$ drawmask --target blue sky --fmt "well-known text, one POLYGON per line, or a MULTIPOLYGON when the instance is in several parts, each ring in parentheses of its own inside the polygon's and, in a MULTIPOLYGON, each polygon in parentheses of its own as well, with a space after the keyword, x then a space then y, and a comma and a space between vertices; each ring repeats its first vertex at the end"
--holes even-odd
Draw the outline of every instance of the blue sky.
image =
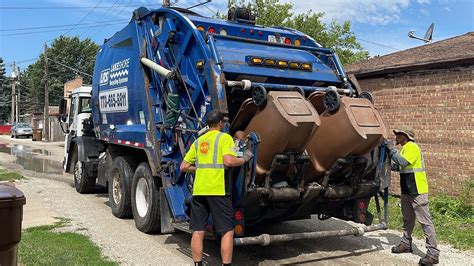
MULTIPOLYGON (((409 30, 415 30, 417 36, 422 36, 431 22, 435 22, 434 41, 437 41, 474 31, 474 0, 280 0, 280 2, 293 2, 295 13, 306 12, 310 10, 317 12, 325 12, 324 22, 329 22, 334 19, 338 21, 350 20, 352 24, 352 29, 365 49, 373 56, 382 55, 424 44, 422 42, 408 38, 407 34, 409 30)), ((33 63, 42 51, 45 42, 50 44, 53 39, 61 34, 78 35, 82 38, 89 37, 99 44, 123 27, 131 17, 131 12, 139 6, 145 6, 151 8, 158 8, 162 0, 45 0, 41 1, 23 0, 0 0, 0 55, 7 64, 7 69, 10 74, 9 64, 16 60, 22 70, 33 63), (70 25, 64 27, 24 30, 16 30, 21 28, 57 26, 60 25, 70 25), (107 26, 94 27, 98 21, 107 26)), ((194 9, 203 15, 210 15, 218 10, 222 12, 226 10, 227 0, 215 0, 204 7, 194 9)), ((186 7, 205 0, 178 0, 177 5, 186 7)))

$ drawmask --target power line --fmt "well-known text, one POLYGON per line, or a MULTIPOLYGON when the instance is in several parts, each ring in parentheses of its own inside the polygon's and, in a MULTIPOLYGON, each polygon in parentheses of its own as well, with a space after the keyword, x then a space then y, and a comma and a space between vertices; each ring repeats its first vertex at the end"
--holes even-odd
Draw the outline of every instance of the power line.
POLYGON ((17 60, 16 64, 20 64, 36 60, 39 58, 37 57, 29 59, 18 61, 17 60))
MULTIPOLYGON (((118 1, 120 0, 116 0, 113 4, 112 6, 113 8, 110 9, 101 16, 99 20, 100 21, 106 17, 107 17, 108 14, 113 12, 113 10, 117 9, 118 7, 118 1), (117 7, 114 7, 116 5, 117 3, 117 7)), ((101 29, 98 29, 100 30, 96 32, 92 35, 93 34, 89 34, 89 36, 94 36, 101 32, 101 29)), ((91 39, 94 37, 90 37, 91 39)))
MULTIPOLYGON (((68 27, 76 25, 77 24, 65 24, 61 25, 56 25, 44 26, 34 27, 22 28, 4 29, 0 29, 0 32, 13 31, 20 31, 29 30, 44 29, 57 28, 68 27)), ((92 22, 80 23, 80 25, 91 25, 103 23, 116 22, 126 22, 129 20, 112 20, 108 21, 96 21, 92 22)))
POLYGON ((398 51, 403 51, 400 49, 396 48, 382 44, 371 41, 365 40, 361 38, 357 37, 355 38, 361 41, 373 44, 379 46, 387 48, 398 51))
MULTIPOLYGON (((13 36, 24 35, 40 33, 55 32, 60 32, 68 29, 57 29, 55 30, 36 31, 29 32, 13 33, 6 34, 2 34, 2 36, 13 36)), ((76 27, 76 29, 96 28, 111 26, 116 25, 123 25, 123 23, 108 23, 110 24, 105 24, 93 25, 85 27, 76 27)))
POLYGON ((74 27, 68 30, 68 31, 63 34, 64 35, 68 34, 70 32, 76 28, 80 23, 84 21, 84 19, 88 16, 99 6, 102 1, 103 0, 99 0, 95 7, 94 7, 91 9, 89 11, 86 15, 79 20, 80 21, 76 23, 76 25, 72 26, 74 27))
POLYGON ((50 58, 48 58, 48 60, 58 64, 64 67, 74 71, 78 73, 92 78, 92 75, 88 74, 77 69, 72 67, 68 66, 67 65, 57 61, 50 58))
MULTIPOLYGON (((47 7, 26 7, 13 6, 9 7, 0 7, 0 10, 54 10, 75 9, 90 9, 95 7, 93 6, 76 6, 78 7, 70 6, 65 6, 55 7, 51 6, 47 7)), ((115 6, 116 8, 121 7, 126 7, 129 5, 111 5, 113 6, 108 6, 96 7, 96 9, 109 9, 114 7, 115 6)), ((145 6, 162 6, 162 4, 148 4, 145 6)))

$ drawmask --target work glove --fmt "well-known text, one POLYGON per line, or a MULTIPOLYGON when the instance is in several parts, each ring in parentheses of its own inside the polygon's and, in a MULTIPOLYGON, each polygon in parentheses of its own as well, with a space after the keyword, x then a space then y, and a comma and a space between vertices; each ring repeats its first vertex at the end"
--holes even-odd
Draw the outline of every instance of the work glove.
POLYGON ((390 153, 390 157, 391 156, 396 153, 398 152, 398 151, 395 146, 395 143, 393 141, 389 141, 385 139, 383 142, 386 146, 390 153))
POLYGON ((400 170, 400 168, 398 164, 396 163, 392 163, 391 166, 391 171, 394 171, 399 172, 400 170))
POLYGON ((254 155, 251 151, 247 149, 243 155, 243 158, 245 161, 246 162, 250 161, 254 156, 254 155))

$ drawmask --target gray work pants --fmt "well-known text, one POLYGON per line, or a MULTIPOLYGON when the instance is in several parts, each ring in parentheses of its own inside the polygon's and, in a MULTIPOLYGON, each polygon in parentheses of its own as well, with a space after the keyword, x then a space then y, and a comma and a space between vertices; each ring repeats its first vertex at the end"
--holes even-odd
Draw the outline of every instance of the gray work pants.
POLYGON ((407 245, 411 245, 412 238, 412 234, 415 224, 415 219, 417 219, 422 227, 425 237, 426 241, 427 255, 435 258, 439 258, 439 250, 437 246, 436 236, 434 227, 429 211, 429 207, 428 194, 413 195, 407 194, 401 194, 401 206, 403 218, 403 232, 402 243, 407 245))

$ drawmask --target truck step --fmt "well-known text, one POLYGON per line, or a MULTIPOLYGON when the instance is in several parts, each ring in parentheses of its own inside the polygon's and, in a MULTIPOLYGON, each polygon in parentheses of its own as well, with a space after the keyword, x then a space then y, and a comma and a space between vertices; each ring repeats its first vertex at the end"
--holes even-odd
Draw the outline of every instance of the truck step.
MULTIPOLYGON (((185 232, 191 234, 193 233, 193 231, 189 229, 189 222, 176 222, 171 225, 177 230, 185 232)), ((214 239, 214 235, 210 232, 209 231, 205 231, 205 238, 208 239, 214 239)))
POLYGON ((175 229, 178 230, 189 233, 193 233, 192 232, 189 228, 189 222, 177 222, 172 224, 175 229))

